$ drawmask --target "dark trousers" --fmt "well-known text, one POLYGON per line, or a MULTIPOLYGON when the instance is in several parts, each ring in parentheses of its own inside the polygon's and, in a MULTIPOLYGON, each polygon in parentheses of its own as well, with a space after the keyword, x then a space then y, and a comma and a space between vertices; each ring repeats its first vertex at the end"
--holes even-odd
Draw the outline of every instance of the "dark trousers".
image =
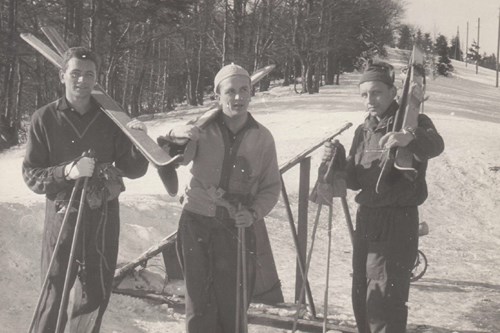
POLYGON ((410 280, 411 271, 416 258, 418 247, 418 207, 392 207, 372 208, 360 206, 357 214, 353 256, 353 274, 352 297, 353 307, 359 333, 404 333, 406 329, 408 310, 406 304, 409 296, 410 280))
MULTIPOLYGON (((233 220, 227 217, 208 217, 189 212, 184 210, 181 215, 177 237, 177 249, 184 276, 186 288, 186 333, 235 333, 236 297, 237 238, 238 233, 233 220)), ((250 301, 255 281, 255 235, 253 226, 246 229, 246 246, 248 293, 248 301, 250 301)))
MULTIPOLYGON (((85 333, 98 333, 100 329, 102 318, 108 303, 111 292, 118 251, 119 233, 119 207, 118 200, 111 200, 104 209, 89 210, 88 206, 84 208, 80 238, 76 250, 76 263, 71 273, 70 284, 73 288, 74 297, 72 307, 69 311, 70 315, 70 328, 72 333, 78 332, 85 333)), ((44 290, 35 328, 36 333, 54 333, 56 326, 64 285, 77 214, 76 210, 70 214, 68 228, 64 229, 59 250, 56 256, 53 268, 49 273, 48 288, 44 290)), ((42 246, 41 271, 43 280, 47 272, 62 222, 64 214, 56 211, 58 207, 56 203, 47 199, 46 214, 42 246)), ((67 316, 65 311, 63 321, 63 328, 67 321, 67 316)))

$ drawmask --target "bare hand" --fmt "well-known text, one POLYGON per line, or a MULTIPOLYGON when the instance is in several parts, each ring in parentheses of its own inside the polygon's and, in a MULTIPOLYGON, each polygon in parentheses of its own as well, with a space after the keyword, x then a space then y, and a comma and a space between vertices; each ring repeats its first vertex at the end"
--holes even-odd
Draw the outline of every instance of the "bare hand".
POLYGON ((71 163, 67 165, 64 170, 64 174, 66 175, 66 179, 71 180, 77 179, 83 177, 91 177, 93 173, 95 165, 95 159, 88 157, 81 157, 75 164, 71 163))
POLYGON ((200 128, 194 125, 182 125, 171 129, 168 135, 170 141, 174 143, 179 145, 183 145, 190 141, 198 141, 200 134, 200 128))
POLYGON ((145 124, 139 120, 138 119, 134 119, 129 122, 128 122, 126 126, 131 129, 135 129, 145 131, 143 132, 147 133, 147 128, 145 124))
POLYGON ((414 138, 414 137, 411 133, 395 132, 390 132, 386 134, 379 140, 379 147, 389 149, 395 147, 404 147, 408 145, 414 138))
POLYGON ((238 211, 235 215, 235 223, 236 227, 250 227, 255 221, 253 216, 251 212, 247 209, 243 208, 238 211))

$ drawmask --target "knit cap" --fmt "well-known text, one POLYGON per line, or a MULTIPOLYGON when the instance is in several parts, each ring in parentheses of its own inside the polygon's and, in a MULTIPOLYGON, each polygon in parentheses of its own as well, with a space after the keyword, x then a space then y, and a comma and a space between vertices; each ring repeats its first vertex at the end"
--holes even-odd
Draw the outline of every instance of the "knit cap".
POLYGON ((242 67, 233 63, 230 64, 223 67, 222 67, 216 75, 214 79, 214 92, 217 93, 219 84, 225 79, 235 76, 242 76, 246 77, 250 80, 250 76, 248 72, 242 67))
POLYGON ((395 78, 393 66, 387 63, 383 62, 375 62, 369 61, 366 65, 360 79, 359 84, 369 81, 380 81, 390 86, 394 86, 394 78, 395 78))

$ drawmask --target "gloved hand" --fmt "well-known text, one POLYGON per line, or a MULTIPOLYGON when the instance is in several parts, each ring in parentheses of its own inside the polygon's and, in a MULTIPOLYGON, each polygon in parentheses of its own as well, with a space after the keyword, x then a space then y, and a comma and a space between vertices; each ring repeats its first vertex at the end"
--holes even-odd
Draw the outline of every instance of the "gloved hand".
POLYGON ((127 127, 133 129, 141 130, 147 133, 147 128, 145 124, 139 120, 138 119, 134 119, 132 120, 126 124, 127 127))
POLYGON ((193 125, 183 125, 171 129, 167 136, 168 140, 178 145, 183 145, 190 141, 198 141, 200 134, 200 127, 193 125))
POLYGON ((334 146, 333 142, 329 141, 326 141, 324 144, 323 154, 322 158, 322 162, 326 162, 327 163, 332 159, 334 151, 334 146))
POLYGON ((379 147, 389 149, 395 147, 404 147, 408 145, 415 137, 411 133, 407 132, 390 132, 386 134, 379 140, 379 147))
POLYGON ((255 221, 255 219, 252 213, 248 209, 244 208, 236 212, 235 217, 235 226, 238 227, 250 227, 255 221))
POLYGON ((88 157, 82 157, 77 161, 73 163, 67 164, 64 169, 64 175, 67 180, 74 180, 83 177, 91 177, 93 173, 95 165, 95 159, 88 157))

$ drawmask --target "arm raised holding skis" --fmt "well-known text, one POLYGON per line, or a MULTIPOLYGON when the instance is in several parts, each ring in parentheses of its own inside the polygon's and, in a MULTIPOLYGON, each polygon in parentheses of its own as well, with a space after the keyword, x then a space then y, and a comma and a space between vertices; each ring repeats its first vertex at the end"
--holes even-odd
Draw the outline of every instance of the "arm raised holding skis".
MULTIPOLYGON (((440 154, 444 148, 443 140, 428 116, 419 113, 423 93, 421 71, 414 70, 405 82, 401 99, 396 102, 397 90, 394 84, 394 70, 390 64, 382 62, 369 62, 363 72, 359 84, 359 92, 368 115, 356 130, 346 163, 347 187, 357 191, 355 199, 359 206, 356 219, 356 230, 354 234, 352 299, 358 332, 375 331, 383 328, 388 331, 405 332, 408 313, 407 304, 410 284, 409 275, 417 254, 418 244, 418 208, 427 198, 426 172, 428 160, 440 154), (397 156, 400 151, 405 153, 398 160, 397 156), (411 171, 414 177, 406 176, 411 171)), ((330 158, 331 147, 325 147, 325 160, 330 158)), ((417 57, 412 57, 412 65, 417 57)))

